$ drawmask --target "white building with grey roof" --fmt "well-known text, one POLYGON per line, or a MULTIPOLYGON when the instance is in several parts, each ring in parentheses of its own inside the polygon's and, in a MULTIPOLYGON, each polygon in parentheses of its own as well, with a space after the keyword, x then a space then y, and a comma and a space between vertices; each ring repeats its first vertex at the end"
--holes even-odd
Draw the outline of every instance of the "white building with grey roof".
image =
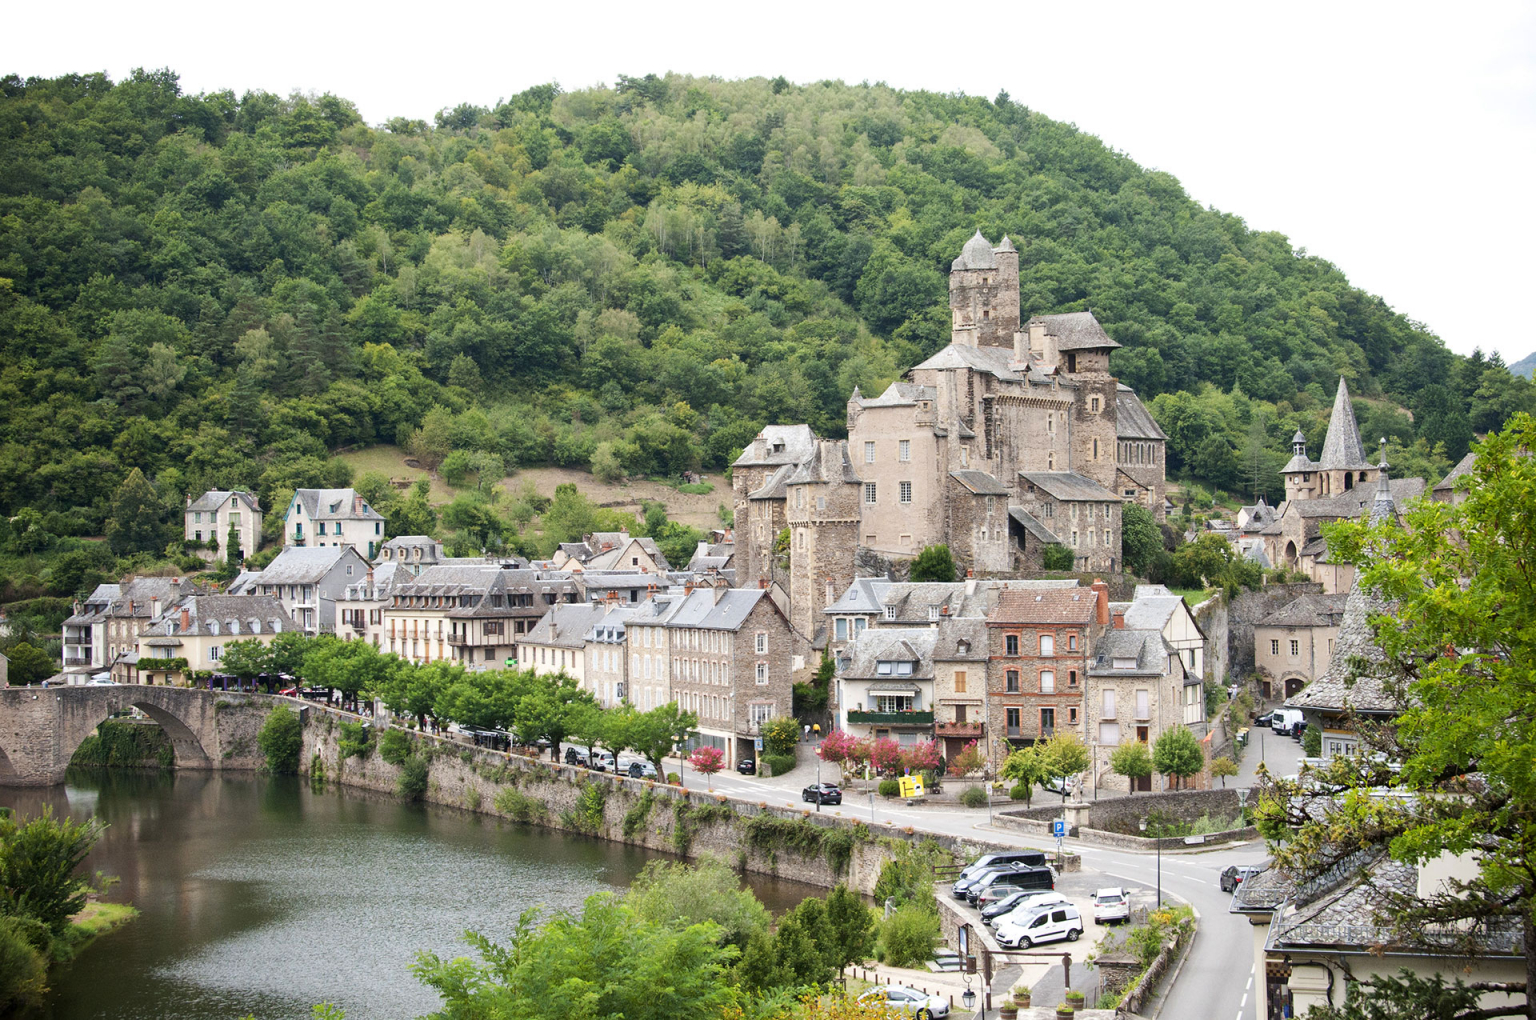
POLYGON ((355 489, 297 489, 284 514, 284 546, 322 548, 351 547, 366 559, 372 560, 384 542, 385 520, 355 489))
POLYGON ((348 586, 364 580, 373 568, 350 544, 324 547, 287 547, 261 571, 242 574, 230 588, 232 594, 263 595, 275 597, 303 631, 311 635, 336 632, 338 602, 344 598, 348 586))
POLYGON ((191 671, 220 672, 225 649, 231 642, 247 640, 269 645, 279 633, 296 631, 296 623, 275 597, 266 596, 196 595, 183 597, 139 636, 135 659, 125 680, 130 683, 187 685, 191 671))
POLYGON ((197 543, 196 554, 209 563, 230 558, 229 542, 232 534, 235 540, 234 562, 238 563, 259 549, 262 535, 263 514, 255 495, 242 491, 210 490, 195 499, 188 496, 184 512, 184 540, 197 543))

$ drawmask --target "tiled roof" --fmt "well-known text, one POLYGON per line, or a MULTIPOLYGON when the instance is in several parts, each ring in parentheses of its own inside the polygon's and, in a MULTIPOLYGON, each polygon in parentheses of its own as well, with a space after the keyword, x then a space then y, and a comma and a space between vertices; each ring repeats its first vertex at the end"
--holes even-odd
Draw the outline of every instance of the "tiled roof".
POLYGON ((1096 593, 1090 588, 1078 586, 1073 588, 1036 590, 1006 590, 1000 593, 995 607, 987 622, 997 624, 1028 623, 1087 624, 1096 617, 1096 593))
POLYGON ((521 640, 529 643, 568 648, 582 648, 589 632, 596 623, 608 614, 609 609, 601 604, 587 603, 573 603, 554 605, 521 640))
POLYGON ((1008 490, 992 475, 982 471, 972 469, 951 471, 949 475, 974 494, 994 496, 1008 496, 1008 490))
POLYGON ((1338 626, 1348 598, 1348 593, 1328 594, 1305 594, 1300 596, 1258 621, 1257 626, 1316 627, 1338 626))
POLYGON ((1159 630, 1114 629, 1107 632, 1094 645, 1095 658, 1089 667, 1089 674, 1097 676, 1164 676, 1169 670, 1169 649, 1159 630), (1132 664, 1127 666, 1116 665, 1119 660, 1130 660, 1132 664))
MULTIPOLYGON (((1369 483, 1334 496, 1287 501, 1287 508, 1293 507, 1302 517, 1341 519, 1360 516, 1375 499, 1374 489, 1369 483)), ((1408 500, 1421 497, 1425 489, 1425 480, 1417 478, 1389 480, 1394 501, 1400 505, 1408 500)))
POLYGON ((237 638, 299 630, 298 626, 275 598, 267 596, 193 595, 181 600, 147 633, 150 639, 146 643, 155 644, 154 638, 170 638, 178 636, 227 636, 237 638), (183 608, 187 610, 189 627, 181 629, 180 612, 183 608))
POLYGON ((859 402, 862 407, 905 406, 916 404, 919 400, 933 400, 936 396, 934 388, 904 381, 897 381, 890 384, 880 396, 871 398, 861 397, 859 402))
POLYGON ((1120 383, 1117 387, 1116 403, 1117 407, 1117 437, 1123 439, 1166 440, 1166 435, 1132 389, 1120 383))
POLYGON ((150 618, 152 603, 157 600, 161 612, 167 610, 173 602, 196 589, 189 580, 163 577, 139 577, 122 583, 116 598, 111 601, 107 613, 113 617, 150 618))
POLYGON ((794 468, 784 482, 785 486, 801 484, 849 483, 856 484, 861 482, 850 461, 847 441, 819 441, 810 455, 794 468))
POLYGON ((1116 348, 1122 346, 1109 337, 1095 317, 1088 311, 1033 317, 1030 322, 1043 322, 1047 333, 1056 337, 1058 351, 1116 348))
POLYGON ((1120 502, 1119 498, 1098 483, 1076 472, 1020 472, 1020 477, 1057 500, 1074 501, 1120 502))
POLYGON ((1341 375, 1319 465, 1322 470, 1353 470, 1371 467, 1366 458, 1358 427, 1350 400, 1347 384, 1341 375))

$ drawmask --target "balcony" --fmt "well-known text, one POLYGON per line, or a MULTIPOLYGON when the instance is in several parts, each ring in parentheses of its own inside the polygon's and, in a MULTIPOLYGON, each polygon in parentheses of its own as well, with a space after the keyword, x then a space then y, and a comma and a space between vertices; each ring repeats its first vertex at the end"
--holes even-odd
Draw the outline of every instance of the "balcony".
POLYGON ((917 710, 893 712, 859 711, 849 710, 848 715, 849 725, 868 725, 926 727, 932 726, 934 722, 934 714, 932 710, 922 711, 917 710))
POLYGON ((983 735, 985 724, 981 722, 936 722, 934 729, 936 736, 960 738, 979 738, 983 735))

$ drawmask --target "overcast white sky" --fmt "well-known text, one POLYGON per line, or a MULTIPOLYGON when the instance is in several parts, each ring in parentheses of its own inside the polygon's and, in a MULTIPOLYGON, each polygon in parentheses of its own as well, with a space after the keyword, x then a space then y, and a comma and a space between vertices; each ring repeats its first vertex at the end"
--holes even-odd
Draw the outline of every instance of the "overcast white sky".
POLYGON ((71 4, 30 4, 10 10, 0 50, 0 73, 40 75, 103 70, 118 78, 136 66, 174 68, 186 90, 330 91, 353 100, 372 124, 397 115, 422 117, 465 100, 483 105, 549 79, 571 88, 666 70, 731 78, 781 74, 797 83, 834 78, 994 97, 999 90, 1051 117, 1075 123, 1143 164, 1174 173, 1196 200, 1242 216, 1252 228, 1280 231, 1410 317, 1425 323, 1458 352, 1499 350, 1511 364, 1536 349, 1526 302, 1536 270, 1536 4, 1497 0, 1469 4, 1310 2, 1267 5, 1231 3, 1013 4, 779 2, 774 4, 634 3, 328 3, 276 0, 260 5, 86 0, 71 4))

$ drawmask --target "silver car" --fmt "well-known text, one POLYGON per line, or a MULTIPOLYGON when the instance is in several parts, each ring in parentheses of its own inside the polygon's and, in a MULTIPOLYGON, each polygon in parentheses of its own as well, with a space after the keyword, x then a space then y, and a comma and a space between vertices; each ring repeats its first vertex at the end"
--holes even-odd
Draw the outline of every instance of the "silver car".
POLYGON ((1130 913, 1129 898, 1125 889, 1117 887, 1098 889, 1094 897, 1093 912, 1095 923, 1108 924, 1129 921, 1130 913))
POLYGON ((947 999, 934 995, 930 995, 909 986, 890 984, 870 989, 857 998, 860 1003, 880 1003, 891 1009, 911 1014, 919 1020, 933 1020, 949 1016, 950 1007, 947 999))

